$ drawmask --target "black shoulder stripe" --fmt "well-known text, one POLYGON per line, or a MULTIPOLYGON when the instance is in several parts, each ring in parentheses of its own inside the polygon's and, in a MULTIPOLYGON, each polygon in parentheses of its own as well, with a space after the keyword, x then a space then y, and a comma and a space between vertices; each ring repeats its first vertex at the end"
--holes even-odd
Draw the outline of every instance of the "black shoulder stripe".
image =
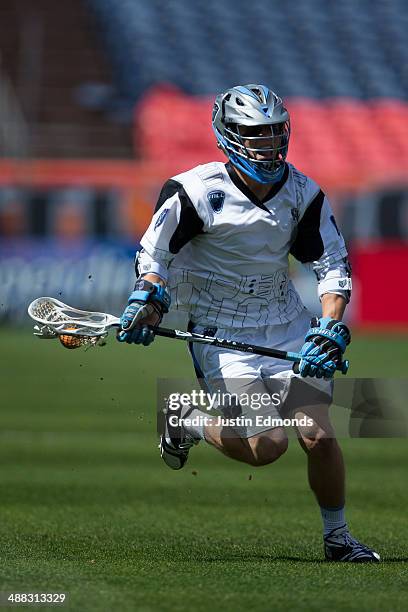
POLYGON ((196 209, 182 187, 178 192, 181 205, 180 221, 169 243, 169 249, 171 253, 176 254, 180 251, 181 248, 196 236, 201 233, 204 224, 202 220, 199 216, 196 209))
POLYGON ((160 194, 156 206, 155 211, 156 213, 168 199, 177 193, 181 204, 180 220, 178 225, 169 242, 169 249, 172 254, 177 254, 181 248, 196 236, 201 233, 204 224, 192 202, 181 183, 171 179, 166 182, 163 187, 160 194))
POLYGON ((296 237, 291 247, 290 252, 296 259, 302 263, 310 262, 318 260, 323 254, 324 250, 324 246, 320 231, 320 223, 321 211, 325 196, 324 192, 321 189, 309 205, 298 225, 296 237))
POLYGON ((161 190, 154 212, 155 213, 160 209, 164 202, 178 192, 182 185, 178 182, 172 179, 166 181, 161 190))

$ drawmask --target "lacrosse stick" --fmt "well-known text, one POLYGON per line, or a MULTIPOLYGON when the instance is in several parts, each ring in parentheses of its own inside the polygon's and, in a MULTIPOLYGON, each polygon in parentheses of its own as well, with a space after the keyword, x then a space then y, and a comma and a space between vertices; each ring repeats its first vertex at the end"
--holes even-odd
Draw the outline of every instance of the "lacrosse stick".
POLYGON ((102 344, 108 333, 109 328, 116 326, 120 326, 120 320, 112 315, 106 313, 80 310, 70 306, 54 298, 48 297, 40 297, 31 302, 28 308, 28 314, 38 324, 34 326, 34 335, 41 339, 51 339, 59 337, 72 337, 76 339, 73 348, 81 346, 95 346, 98 344, 102 344))
MULTIPOLYGON (((42 297, 33 301, 28 308, 28 314, 39 324, 34 327, 34 333, 37 337, 45 339, 55 338, 59 336, 75 337, 76 343, 74 348, 81 346, 94 346, 103 342, 112 327, 120 328, 120 319, 110 314, 105 313, 79 310, 50 297, 42 297)), ((196 342, 225 348, 231 350, 256 354, 297 363, 302 359, 300 354, 288 351, 258 346, 186 331, 156 327, 154 329, 155 335, 190 342, 196 342)), ((336 366, 338 370, 346 375, 350 363, 346 360, 336 366)))

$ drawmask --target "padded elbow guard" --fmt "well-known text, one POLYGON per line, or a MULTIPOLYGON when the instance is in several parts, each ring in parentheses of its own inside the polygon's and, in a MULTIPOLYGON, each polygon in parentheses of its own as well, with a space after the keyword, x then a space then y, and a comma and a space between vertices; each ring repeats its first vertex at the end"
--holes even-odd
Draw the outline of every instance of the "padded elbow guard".
POLYGON ((352 286, 352 280, 347 270, 334 270, 328 272, 324 279, 320 280, 318 284, 318 294, 320 299, 325 293, 333 293, 341 295, 349 302, 350 301, 352 286))

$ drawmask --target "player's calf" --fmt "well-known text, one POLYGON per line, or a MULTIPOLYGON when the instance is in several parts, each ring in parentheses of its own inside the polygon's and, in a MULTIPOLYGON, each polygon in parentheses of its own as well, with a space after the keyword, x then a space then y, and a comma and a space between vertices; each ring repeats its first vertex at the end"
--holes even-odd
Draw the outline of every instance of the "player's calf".
POLYGON ((266 465, 274 462, 287 450, 288 442, 286 435, 283 428, 277 428, 269 430, 248 438, 240 436, 231 428, 214 426, 206 427, 206 441, 227 456, 232 459, 246 463, 255 467, 266 465))
POLYGON ((271 433, 267 432, 248 439, 251 451, 249 463, 254 466, 263 466, 272 463, 285 453, 288 447, 288 440, 286 435, 280 433, 273 435, 274 430, 271 430, 271 433))

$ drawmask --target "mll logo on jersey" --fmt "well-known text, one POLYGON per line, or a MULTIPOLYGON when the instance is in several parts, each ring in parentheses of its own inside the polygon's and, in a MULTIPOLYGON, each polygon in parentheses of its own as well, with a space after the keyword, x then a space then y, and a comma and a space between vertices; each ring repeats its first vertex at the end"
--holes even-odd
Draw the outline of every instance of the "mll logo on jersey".
POLYGON ((215 191, 211 191, 207 196, 209 202, 211 206, 215 213, 220 213, 223 207, 224 202, 225 198, 225 194, 223 191, 217 190, 215 191))
POLYGON ((166 217, 169 212, 169 209, 166 209, 162 211, 156 221, 154 227, 154 231, 163 223, 166 217))

